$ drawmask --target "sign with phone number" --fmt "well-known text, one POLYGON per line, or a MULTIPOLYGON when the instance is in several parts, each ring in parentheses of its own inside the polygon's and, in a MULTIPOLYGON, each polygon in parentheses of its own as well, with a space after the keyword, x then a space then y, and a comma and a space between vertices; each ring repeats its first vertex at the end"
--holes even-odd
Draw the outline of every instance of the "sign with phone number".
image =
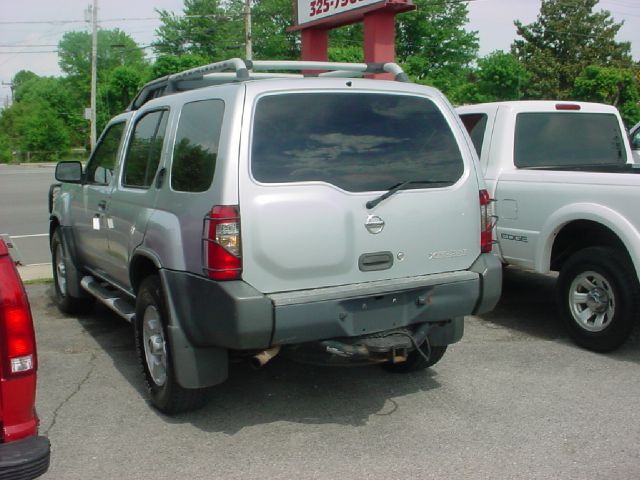
POLYGON ((386 0, 298 0, 298 25, 301 25, 361 8, 367 6, 379 3, 383 3, 386 0))

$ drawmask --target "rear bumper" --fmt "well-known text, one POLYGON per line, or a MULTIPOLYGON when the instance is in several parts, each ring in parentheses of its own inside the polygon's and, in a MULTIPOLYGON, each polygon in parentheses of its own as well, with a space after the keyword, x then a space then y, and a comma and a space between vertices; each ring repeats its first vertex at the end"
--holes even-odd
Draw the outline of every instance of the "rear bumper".
POLYGON ((0 444, 0 480, 27 480, 34 479, 45 473, 48 469, 50 461, 50 444, 47 438, 40 436, 34 436, 7 443, 0 444))
POLYGON ((432 323, 441 327, 428 334, 434 345, 445 345, 459 340, 462 334, 461 322, 464 315, 487 312, 498 302, 501 288, 501 264, 492 254, 482 254, 468 271, 446 273, 409 278, 267 295, 261 293, 242 281, 216 282, 188 273, 165 270, 161 271, 174 328, 181 329, 194 347, 216 347, 238 350, 264 349, 274 345, 296 344, 336 338, 352 337, 425 323, 432 323))

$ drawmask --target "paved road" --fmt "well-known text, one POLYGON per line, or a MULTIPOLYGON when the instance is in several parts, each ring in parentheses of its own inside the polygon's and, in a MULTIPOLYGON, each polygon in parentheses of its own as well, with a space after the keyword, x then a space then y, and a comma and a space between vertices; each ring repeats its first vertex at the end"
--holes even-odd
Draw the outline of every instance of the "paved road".
POLYGON ((13 241, 22 255, 26 264, 50 262, 47 237, 42 235, 48 233, 48 216, 47 197, 50 184, 54 182, 54 165, 8 165, 0 164, 0 234, 6 234, 17 237, 13 241))
POLYGON ((170 419, 159 414, 145 402, 129 325, 101 307, 89 316, 70 318, 60 315, 51 303, 51 285, 28 286, 38 333, 40 366, 38 406, 43 430, 52 441, 52 466, 45 479, 272 479, 555 479, 640 479, 640 334, 636 331, 629 342, 614 354, 598 355, 572 345, 554 319, 554 278, 508 269, 503 301, 496 311, 482 318, 468 317, 464 339, 449 350, 441 362, 429 371, 402 376, 389 374, 377 368, 338 369, 304 366, 279 358, 257 372, 241 364, 233 365, 230 381, 217 388, 211 404, 204 410, 170 419))

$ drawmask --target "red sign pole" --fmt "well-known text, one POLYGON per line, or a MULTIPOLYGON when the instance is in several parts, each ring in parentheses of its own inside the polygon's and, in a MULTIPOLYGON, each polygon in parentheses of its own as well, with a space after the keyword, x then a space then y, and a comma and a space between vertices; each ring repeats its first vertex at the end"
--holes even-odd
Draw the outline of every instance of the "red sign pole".
MULTIPOLYGON (((395 62, 395 18, 396 12, 387 10, 378 10, 373 12, 365 14, 363 22, 364 28, 364 57, 365 63, 382 63, 395 62)), ((393 75, 387 73, 371 75, 373 78, 393 80, 393 75)))
POLYGON ((328 29, 309 28, 302 30, 301 35, 302 46, 301 51, 302 60, 313 61, 328 61, 328 29))
MULTIPOLYGON (((410 11, 417 8, 408 0, 294 0, 294 7, 296 14, 297 24, 289 28, 289 31, 301 31, 302 39, 302 60, 311 61, 328 61, 328 31, 342 26, 362 22, 364 26, 364 58, 366 63, 380 63, 395 62, 395 14, 410 11)), ((392 74, 374 74, 373 78, 392 79, 392 74)))

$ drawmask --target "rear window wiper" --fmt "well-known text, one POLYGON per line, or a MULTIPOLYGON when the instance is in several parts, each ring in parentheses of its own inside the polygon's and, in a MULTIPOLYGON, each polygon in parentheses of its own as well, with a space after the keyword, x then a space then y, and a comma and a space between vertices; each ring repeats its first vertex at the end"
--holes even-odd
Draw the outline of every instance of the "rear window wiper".
POLYGON ((365 205, 367 209, 372 209, 384 200, 388 198, 397 192, 401 190, 407 186, 413 184, 428 184, 432 185, 435 184, 450 185, 455 182, 447 180, 411 180, 402 182, 392 187, 386 192, 378 197, 372 200, 368 201, 365 205))

